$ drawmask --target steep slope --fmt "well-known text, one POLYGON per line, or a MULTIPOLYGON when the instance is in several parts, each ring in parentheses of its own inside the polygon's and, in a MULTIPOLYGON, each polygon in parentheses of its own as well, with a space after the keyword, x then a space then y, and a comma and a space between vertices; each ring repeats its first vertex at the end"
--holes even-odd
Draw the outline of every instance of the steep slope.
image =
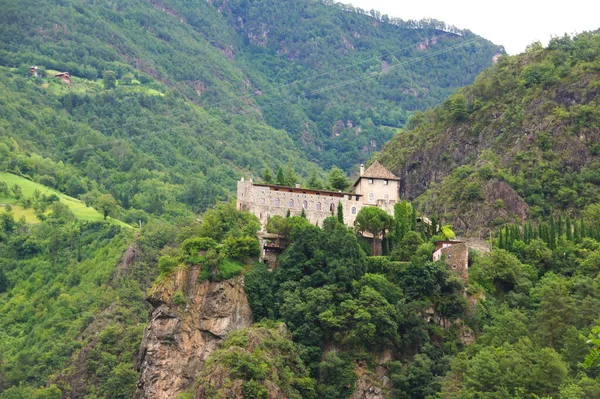
POLYGON ((205 362, 231 332, 249 326, 253 318, 243 289, 243 276, 220 282, 198 281, 201 267, 193 267, 188 270, 179 270, 154 287, 148 298, 154 308, 144 334, 142 345, 140 363, 141 375, 135 397, 140 399, 149 398, 174 398, 179 393, 190 386, 199 372, 204 369, 205 362), (183 299, 176 300, 178 292, 183 299))
POLYGON ((600 199, 600 148, 598 144, 600 137, 598 104, 600 100, 600 37, 597 32, 582 34, 573 38, 565 37, 553 39, 547 49, 533 44, 526 53, 512 57, 502 57, 496 65, 479 76, 474 84, 458 91, 441 106, 412 118, 408 130, 397 135, 381 152, 379 160, 402 178, 401 189, 403 195, 417 201, 428 214, 438 214, 450 221, 460 230, 469 234, 516 219, 536 218, 562 211, 577 213, 586 206, 600 199))
MULTIPOLYGON (((439 102, 452 90, 471 81, 475 75, 492 62, 492 57, 503 49, 468 32, 445 32, 446 27, 439 23, 411 25, 325 3, 311 1, 209 2, 194 0, 141 1, 131 0, 108 4, 79 0, 7 3, 0 18, 0 65, 19 68, 20 74, 25 75, 31 64, 89 79, 100 78, 106 70, 114 70, 118 79, 131 73, 142 83, 157 81, 165 84, 175 93, 204 106, 208 112, 229 118, 237 116, 251 132, 258 134, 269 125, 287 132, 308 158, 327 168, 335 162, 346 169, 366 158, 393 134, 411 112, 439 102)), ((273 168, 288 161, 277 158, 264 161, 273 168)), ((233 135, 226 143, 235 143, 241 136, 233 135)), ((111 124, 102 124, 96 128, 110 128, 111 124)))
POLYGON ((186 214, 189 210, 202 211, 219 200, 225 200, 241 173, 257 173, 269 164, 287 163, 298 170, 312 171, 316 168, 303 159, 297 146, 286 133, 252 119, 235 116, 224 119, 177 95, 160 83, 121 85, 105 91, 101 82, 73 77, 71 87, 49 78, 24 78, 14 71, 1 67, 0 88, 3 94, 0 100, 0 117, 3 121, 0 131, 0 168, 47 184, 73 197, 89 197, 92 204, 101 192, 110 192, 123 209, 121 219, 136 222, 140 217, 127 215, 131 210, 144 211, 140 218, 145 222, 150 214, 172 217, 186 214), (267 147, 261 141, 270 142, 267 147))
POLYGON ((346 169, 364 160, 390 138, 396 128, 401 127, 411 113, 439 103, 455 89, 471 82, 479 72, 490 65, 495 54, 504 52, 502 48, 467 31, 459 31, 438 21, 406 22, 330 1, 217 0, 213 2, 229 20, 244 41, 244 57, 279 86, 279 90, 262 92, 255 100, 261 107, 266 121, 291 133, 320 164, 328 168, 335 164, 346 169), (287 101, 278 102, 279 96, 287 101))

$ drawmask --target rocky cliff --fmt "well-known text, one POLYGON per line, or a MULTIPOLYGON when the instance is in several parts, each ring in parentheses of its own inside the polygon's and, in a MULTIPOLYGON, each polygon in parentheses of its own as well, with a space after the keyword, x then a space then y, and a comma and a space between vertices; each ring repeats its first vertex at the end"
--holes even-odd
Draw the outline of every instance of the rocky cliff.
POLYGON ((600 181, 597 177, 600 169, 600 133, 598 129, 600 92, 600 69, 592 51, 583 58, 578 48, 599 48, 597 34, 583 34, 573 38, 554 39, 546 49, 532 48, 526 53, 512 57, 501 57, 496 65, 482 73, 473 83, 448 98, 443 105, 415 116, 407 126, 407 130, 396 135, 381 151, 379 161, 401 178, 401 196, 415 201, 424 213, 440 215, 461 234, 484 238, 491 228, 529 218, 536 219, 558 211, 576 214, 600 198, 600 181))
POLYGON ((148 325, 144 333, 139 361, 140 377, 135 395, 135 399, 160 399, 175 398, 177 394, 188 387, 202 370, 207 359, 231 332, 249 326, 252 320, 251 311, 244 290, 244 276, 220 282, 198 281, 200 267, 192 267, 187 270, 181 268, 167 277, 155 286, 147 299, 153 307, 148 325))

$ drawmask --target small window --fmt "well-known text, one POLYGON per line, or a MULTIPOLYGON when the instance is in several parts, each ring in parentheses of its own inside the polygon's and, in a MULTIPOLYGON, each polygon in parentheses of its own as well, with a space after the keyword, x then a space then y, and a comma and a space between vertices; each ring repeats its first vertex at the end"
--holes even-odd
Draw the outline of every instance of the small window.
POLYGON ((388 194, 384 194, 384 200, 388 201, 389 199, 389 195, 388 194))
POLYGON ((386 179, 385 181, 384 179, 384 185, 388 185, 389 183, 390 182, 386 179))
POLYGON ((307 209, 308 208, 308 204, 307 201, 303 201, 302 206, 303 209, 307 209))
POLYGON ((335 211, 335 205, 336 204, 332 203, 330 205, 330 211, 333 212, 335 211))
POLYGON ((354 216, 357 212, 357 211, 356 207, 352 207, 351 210, 351 212, 354 216))
POLYGON ((291 199, 289 201, 289 207, 292 208, 294 207, 294 201, 295 200, 291 199))
POLYGON ((368 183, 371 184, 373 184, 373 179, 368 179, 368 183))
POLYGON ((316 210, 320 210, 319 211, 322 209, 321 204, 322 203, 318 202, 316 204, 316 210))
POLYGON ((279 198, 275 198, 274 200, 274 204, 277 208, 278 207, 280 206, 280 202, 279 198))
POLYGON ((260 202, 263 204, 265 203, 265 198, 261 198, 260 202))
POLYGON ((374 202, 375 198, 374 193, 369 193, 368 198, 369 198, 369 202, 374 202))

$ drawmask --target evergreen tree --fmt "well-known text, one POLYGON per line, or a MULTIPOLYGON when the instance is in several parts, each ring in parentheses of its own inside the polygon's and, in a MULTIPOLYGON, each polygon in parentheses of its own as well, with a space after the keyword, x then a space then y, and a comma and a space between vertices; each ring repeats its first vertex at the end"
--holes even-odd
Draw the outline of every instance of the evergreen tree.
POLYGON ((411 208, 411 204, 404 200, 399 202, 394 205, 394 211, 395 229, 394 234, 395 242, 399 243, 400 241, 409 230, 410 226, 411 208))
POLYGON ((555 221, 553 216, 550 216, 550 227, 548 239, 548 245, 550 249, 554 249, 556 245, 556 232, 555 221))
POLYGON ((340 223, 344 224, 343 206, 342 206, 341 202, 338 202, 337 211, 337 219, 340 223))
POLYGON ((329 176, 329 184, 331 189, 339 191, 346 191, 350 185, 348 179, 342 170, 334 166, 331 170, 329 176))
POLYGON ((562 214, 559 213, 559 214, 556 227, 556 238, 560 238, 563 234, 563 223, 562 214))
POLYGON ((300 215, 300 217, 301 217, 305 219, 307 219, 305 210, 303 207, 300 215))
POLYGON ((108 90, 109 89, 114 89, 116 86, 116 75, 115 71, 107 70, 103 72, 103 78, 104 88, 108 90))
POLYGON ((273 184, 274 180, 274 177, 270 168, 266 167, 263 172, 263 182, 266 184, 273 184))
POLYGON ((567 240, 572 241, 573 241, 573 235, 572 228, 572 224, 570 215, 567 214, 566 217, 566 236, 567 240))
POLYGON ((289 164, 288 164, 285 169, 285 173, 284 173, 286 185, 290 187, 294 187, 296 184, 300 182, 300 178, 298 176, 294 171, 294 168, 289 164))
POLYGON ((579 229, 580 239, 582 239, 585 237, 587 237, 587 234, 585 225, 583 215, 581 215, 580 220, 580 227, 579 229))
POLYGON ((318 178, 316 173, 315 171, 311 172, 311 173, 307 183, 307 187, 318 190, 320 190, 324 189, 324 184, 322 180, 318 178))
POLYGON ((577 242, 580 242, 581 240, 581 236, 579 228, 579 225, 576 219, 575 219, 573 223, 573 240, 577 242))
POLYGON ((283 168, 280 166, 277 171, 276 179, 276 183, 277 185, 286 186, 288 185, 288 183, 285 178, 283 168))
POLYGON ((413 206, 411 216, 411 221, 410 230, 413 231, 417 231, 417 213, 415 208, 413 206))

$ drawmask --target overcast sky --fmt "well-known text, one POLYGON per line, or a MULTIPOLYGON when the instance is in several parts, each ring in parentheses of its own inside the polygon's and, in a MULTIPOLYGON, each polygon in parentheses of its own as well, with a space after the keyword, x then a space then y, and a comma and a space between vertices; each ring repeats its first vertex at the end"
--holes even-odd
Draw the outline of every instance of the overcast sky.
POLYGON ((570 0, 566 1, 538 0, 508 0, 491 2, 468 0, 440 0, 418 1, 386 0, 336 0, 367 10, 375 9, 383 14, 404 19, 412 19, 433 18, 455 26, 461 29, 467 29, 499 45, 504 45, 508 54, 517 54, 524 51, 528 44, 539 41, 546 45, 550 37, 599 29, 600 25, 600 0, 570 0))

